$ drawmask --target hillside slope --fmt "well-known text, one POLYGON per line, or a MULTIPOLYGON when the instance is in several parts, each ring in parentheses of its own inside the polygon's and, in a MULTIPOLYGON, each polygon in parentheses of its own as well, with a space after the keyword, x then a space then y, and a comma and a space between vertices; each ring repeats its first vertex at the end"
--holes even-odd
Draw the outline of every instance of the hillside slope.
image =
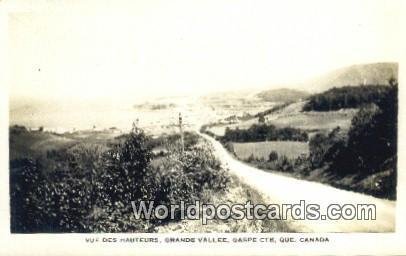
POLYGON ((364 84, 377 84, 386 85, 391 77, 396 78, 398 77, 398 63, 370 63, 372 64, 351 65, 353 66, 346 67, 332 71, 326 74, 311 80, 303 84, 303 88, 308 88, 313 91, 322 91, 327 90, 334 87, 339 87, 348 85, 353 86, 364 84))
POLYGON ((291 89, 282 88, 280 89, 275 89, 263 91, 257 94, 258 97, 266 101, 275 102, 286 102, 297 101, 303 99, 304 99, 310 95, 306 92, 301 90, 297 90, 291 89))

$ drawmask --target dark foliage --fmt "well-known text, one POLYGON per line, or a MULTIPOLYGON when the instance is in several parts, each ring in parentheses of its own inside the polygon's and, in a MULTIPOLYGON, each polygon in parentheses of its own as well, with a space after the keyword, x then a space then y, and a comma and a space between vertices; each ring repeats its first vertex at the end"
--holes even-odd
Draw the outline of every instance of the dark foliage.
POLYGON ((342 136, 339 129, 333 130, 328 136, 320 134, 313 137, 309 142, 310 150, 310 160, 313 168, 326 168, 327 171, 339 177, 344 177, 347 175, 356 175, 360 179, 384 171, 388 171, 389 175, 378 182, 376 190, 372 194, 393 199, 396 197, 395 188, 396 188, 397 130, 398 100, 398 88, 396 84, 391 84, 374 104, 367 105, 361 108, 357 115, 353 118, 351 126, 347 136, 342 136))
POLYGON ((345 148, 337 155, 332 168, 336 170, 340 168, 340 160, 349 159, 350 165, 344 172, 352 173, 357 172, 366 174, 369 173, 374 173, 380 170, 387 159, 395 158, 397 153, 397 115, 398 111, 397 86, 392 86, 388 92, 386 92, 380 100, 376 102, 377 107, 366 107, 360 110, 358 114, 353 118, 351 128, 348 134, 348 142, 345 148))
MULTIPOLYGON (((145 135, 143 131, 135 127, 131 133, 121 139, 122 143, 116 144, 109 150, 104 150, 98 146, 83 144, 76 145, 70 148, 57 151, 53 150, 36 160, 20 159, 10 161, 11 231, 15 233, 58 232, 144 232, 149 231, 161 222, 154 220, 134 220, 131 201, 150 200, 164 204, 177 203, 181 200, 189 202, 200 198, 204 190, 224 191, 229 179, 227 173, 221 168, 219 163, 210 151, 204 148, 192 148, 197 139, 196 135, 188 134, 186 140, 190 143, 185 152, 181 154, 175 150, 168 155, 163 168, 154 169, 150 163, 152 159, 151 138, 145 135)), ((175 143, 177 137, 171 137, 170 142, 175 143)))
POLYGON ((292 141, 308 141, 308 135, 306 132, 299 129, 289 127, 283 128, 278 128, 273 125, 263 124, 253 124, 250 128, 246 129, 240 129, 238 128, 233 130, 226 127, 225 135, 221 137, 221 141, 226 142, 230 141, 235 142, 248 142, 269 141, 273 140, 292 141))
POLYGON ((268 157, 268 161, 270 162, 274 161, 278 159, 278 153, 276 151, 272 151, 272 153, 271 151, 268 157))
POLYGON ((26 127, 25 126, 15 125, 11 127, 10 128, 10 134, 18 134, 23 133, 28 131, 26 127))
POLYGON ((22 159, 10 164, 18 168, 17 171, 10 173, 10 184, 12 185, 10 190, 11 206, 11 231, 28 232, 32 232, 38 229, 42 224, 36 203, 38 203, 37 198, 34 196, 36 192, 36 187, 41 180, 41 176, 35 164, 32 160, 22 159))
POLYGON ((389 86, 379 85, 367 85, 365 86, 348 86, 337 88, 335 87, 322 93, 316 94, 309 97, 309 100, 303 108, 303 111, 325 111, 338 110, 344 108, 357 108, 362 106, 368 104, 376 102, 381 101, 382 97, 388 93, 391 90, 389 86))
POLYGON ((72 160, 72 165, 64 169, 55 170, 51 175, 46 175, 40 168, 40 164, 31 160, 23 160, 24 164, 23 169, 18 169, 11 173, 10 178, 11 212, 11 231, 16 232, 28 233, 39 232, 85 232, 87 228, 85 216, 89 214, 92 208, 92 194, 89 193, 90 183, 86 176, 72 160))

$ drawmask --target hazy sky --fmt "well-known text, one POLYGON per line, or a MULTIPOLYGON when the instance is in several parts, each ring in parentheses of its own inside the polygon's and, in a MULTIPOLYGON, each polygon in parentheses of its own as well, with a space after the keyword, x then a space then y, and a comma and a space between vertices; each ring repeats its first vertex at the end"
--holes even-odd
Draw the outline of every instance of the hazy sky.
POLYGON ((160 95, 210 91, 252 87, 277 86, 281 84, 293 84, 330 70, 352 64, 385 61, 397 61, 398 39, 400 31, 400 1, 323 1, 207 1, 184 1, 56 1, 60 4, 45 4, 33 12, 14 13, 9 16, 10 89, 12 96, 61 97, 85 99, 103 97, 130 98, 153 94, 160 95))

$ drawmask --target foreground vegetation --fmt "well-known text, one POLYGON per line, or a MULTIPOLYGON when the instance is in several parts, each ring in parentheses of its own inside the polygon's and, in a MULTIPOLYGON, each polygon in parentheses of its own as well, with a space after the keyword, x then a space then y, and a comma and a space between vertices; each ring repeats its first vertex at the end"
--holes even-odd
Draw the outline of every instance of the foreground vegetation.
MULTIPOLYGON (((260 233, 283 232, 294 232, 296 231, 291 229, 286 221, 280 220, 261 219, 251 220, 246 218, 238 220, 232 218, 226 219, 215 218, 203 226, 200 219, 196 220, 187 220, 176 222, 167 223, 156 227, 156 231, 160 233, 174 232, 179 233, 202 233, 209 232, 228 233, 232 232, 245 233, 260 233)), ((238 177, 231 175, 228 191, 222 194, 216 193, 210 196, 212 204, 217 205, 228 205, 231 209, 232 205, 244 203, 250 201, 253 205, 260 204, 268 204, 267 198, 255 189, 241 181, 238 177)))
MULTIPOLYGON (((175 204, 182 200, 192 204, 196 198, 204 202, 210 200, 209 196, 218 193, 225 193, 230 178, 206 144, 198 142, 197 135, 188 134, 185 138, 186 144, 185 152, 181 153, 175 142, 177 136, 169 136, 153 139, 135 126, 131 133, 117 138, 107 145, 96 143, 73 143, 61 145, 41 155, 30 156, 29 151, 24 158, 13 157, 10 164, 11 231, 18 233, 49 232, 144 232, 151 231, 170 220, 136 220, 133 216, 131 201, 154 200, 156 204, 175 204), (156 157, 152 150, 156 145, 170 147, 164 152, 171 152, 158 156, 165 159, 158 167, 152 164, 156 157)), ((15 152, 20 136, 28 138, 30 132, 20 127, 11 127, 10 132, 10 146, 15 152)), ((31 137, 41 136, 46 137, 52 134, 36 132, 31 137)))

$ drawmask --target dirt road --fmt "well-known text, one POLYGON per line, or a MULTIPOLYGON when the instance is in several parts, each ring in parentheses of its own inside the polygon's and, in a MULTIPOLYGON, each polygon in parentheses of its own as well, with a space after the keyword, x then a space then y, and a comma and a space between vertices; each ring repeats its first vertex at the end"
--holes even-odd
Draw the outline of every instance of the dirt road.
POLYGON ((301 200, 305 200, 305 204, 316 204, 320 205, 320 211, 323 215, 330 204, 338 204, 342 206, 346 204, 351 204, 356 206, 359 204, 374 204, 376 207, 376 220, 357 220, 356 218, 352 220, 298 220, 288 219, 288 223, 291 228, 298 232, 391 232, 395 230, 395 202, 376 198, 358 193, 337 189, 330 186, 318 183, 305 181, 278 175, 260 170, 247 165, 233 158, 219 142, 207 135, 200 134, 205 138, 213 145, 216 154, 225 167, 226 167, 243 181, 263 194, 267 200, 266 204, 299 204, 301 200))

